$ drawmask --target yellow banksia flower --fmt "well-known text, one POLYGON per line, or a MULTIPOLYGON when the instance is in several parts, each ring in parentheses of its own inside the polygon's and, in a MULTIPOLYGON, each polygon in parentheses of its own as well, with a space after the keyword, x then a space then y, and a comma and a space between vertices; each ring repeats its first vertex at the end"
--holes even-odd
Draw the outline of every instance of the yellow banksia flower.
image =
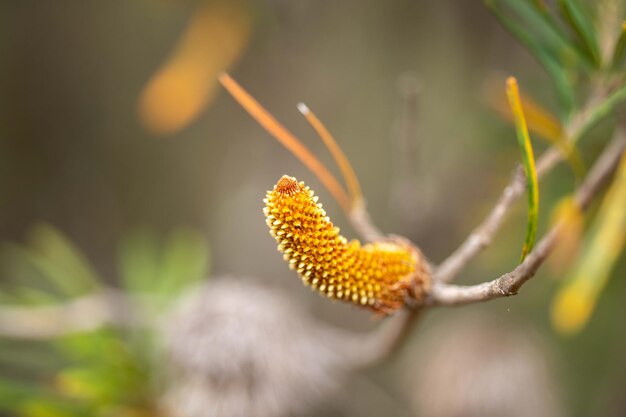
POLYGON ((297 270, 304 283, 326 296, 366 307, 383 314, 389 314, 402 307, 409 296, 418 301, 425 296, 429 286, 429 276, 426 263, 419 251, 407 242, 399 238, 362 245, 358 240, 348 241, 331 222, 312 190, 292 177, 283 176, 266 196, 264 212, 270 231, 279 244, 278 248, 291 268, 297 270))

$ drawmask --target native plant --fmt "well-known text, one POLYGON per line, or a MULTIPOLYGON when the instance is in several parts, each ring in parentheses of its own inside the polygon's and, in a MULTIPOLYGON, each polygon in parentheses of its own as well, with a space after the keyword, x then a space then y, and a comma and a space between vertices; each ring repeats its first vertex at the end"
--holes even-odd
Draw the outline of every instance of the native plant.
MULTIPOLYGON (((487 0, 485 4, 496 19, 526 48, 549 75, 559 108, 552 113, 530 96, 514 76, 496 85, 487 95, 494 109, 514 124, 509 137, 519 143, 521 164, 487 216, 443 262, 434 266, 414 242, 382 233, 370 218, 356 173, 330 132, 307 106, 297 106, 329 149, 342 174, 345 187, 315 155, 226 73, 218 81, 268 132, 312 171, 340 206, 364 242, 343 237, 330 219, 340 213, 326 213, 311 189, 286 174, 268 191, 265 203, 266 223, 287 263, 309 287, 328 297, 348 302, 387 317, 378 330, 357 339, 292 316, 288 334, 273 340, 274 322, 259 310, 243 311, 248 299, 233 302, 246 324, 263 318, 263 326, 248 325, 247 332, 262 327, 266 350, 288 346, 280 361, 283 367, 269 375, 288 375, 295 391, 283 391, 292 401, 283 410, 271 397, 273 409, 264 415, 257 402, 246 408, 266 416, 294 411, 294 393, 306 392, 323 385, 330 392, 336 381, 320 377, 319 369, 349 371, 372 364, 395 353, 421 311, 436 307, 465 305, 515 295, 551 255, 570 263, 552 303, 552 321, 557 330, 569 334, 581 331, 590 318, 626 242, 626 132, 620 124, 620 107, 626 99, 626 27, 622 2, 610 0, 582 4, 578 1, 487 0), (509 271, 475 286, 451 284, 479 254, 488 248, 517 200, 527 194, 526 238, 521 244, 521 261, 509 271), (569 165, 575 190, 552 208, 553 220, 542 234, 539 228, 540 181, 562 161, 569 165), (602 150, 597 156, 581 152, 580 143, 593 137, 602 150), (536 143, 539 138, 550 142, 547 150, 536 157, 536 143), (300 362, 301 355, 307 355, 308 369, 292 371, 300 362), (323 349, 308 349, 320 339, 329 340, 323 349), (593 203, 597 208, 591 215, 586 211, 593 203), (577 254, 563 259, 563 252, 577 254)), ((27 245, 8 244, 2 248, 3 269, 15 278, 13 284, 3 285, 0 313, 0 364, 15 375, 0 378, 0 410, 25 417, 107 416, 111 415, 140 416, 161 414, 160 363, 154 359, 162 329, 154 325, 185 287, 195 285, 207 274, 208 246, 198 233, 181 229, 164 239, 145 231, 123 239, 119 259, 120 289, 109 288, 80 253, 61 233, 47 225, 36 226, 27 245)), ((218 72, 206 51, 194 56, 201 27, 220 13, 237 16, 211 3, 195 20, 180 49, 142 94, 142 116, 155 131, 174 132, 198 114, 217 85, 217 79, 208 84, 206 73, 218 72), (193 105, 173 113, 170 106, 154 106, 170 89, 173 74, 182 71, 187 75, 184 91, 193 92, 193 105)), ((185 323, 177 322, 170 331, 188 343, 170 349, 183 374, 205 366, 211 377, 219 379, 224 362, 193 357, 197 345, 218 356, 220 336, 198 334, 206 320, 194 320, 197 311, 219 315, 229 310, 209 294, 207 299, 194 300, 191 317, 183 304, 185 323)), ((206 399, 187 389, 169 392, 176 400, 193 397, 201 405, 192 410, 230 409, 207 381, 194 375, 177 387, 202 387, 206 399)), ((231 32, 234 26, 211 24, 211 33, 235 38, 222 58, 221 71, 235 59, 248 38, 250 21, 235 19, 244 29, 231 32)), ((267 293, 263 311, 275 311, 286 317, 292 310, 267 293)), ((256 347, 244 352, 260 364, 265 364, 256 347)), ((232 346, 240 346, 238 335, 225 337, 232 346)), ((240 291, 251 297, 264 291, 240 291)), ((204 332, 217 331, 209 325, 204 332)))
POLYGON ((356 174, 334 138, 318 118, 301 102, 298 107, 331 152, 347 184, 347 191, 322 163, 292 134, 226 73, 220 77, 221 83, 252 117, 311 170, 334 197, 364 239, 371 242, 361 249, 358 241, 350 242, 340 236, 309 189, 288 176, 282 177, 268 194, 265 212, 268 225, 287 261, 302 277, 305 284, 332 298, 343 299, 387 313, 398 310, 404 303, 413 315, 418 310, 439 305, 461 305, 514 295, 531 278, 552 252, 561 246, 572 252, 578 241, 584 239, 583 249, 553 304, 553 323, 559 330, 568 333, 577 332, 585 325, 623 247, 626 233, 625 188, 624 131, 613 116, 626 97, 626 74, 624 56, 626 45, 626 25, 621 18, 623 11, 619 2, 599 2, 593 10, 574 1, 561 0, 553 7, 542 1, 486 1, 487 6, 509 32, 528 49, 550 76, 560 105, 556 116, 526 94, 521 94, 517 79, 512 76, 489 94, 493 107, 513 122, 523 164, 485 219, 452 254, 439 265, 428 266, 418 247, 397 237, 386 237, 370 220, 356 174), (459 286, 450 284, 471 260, 488 247, 514 203, 525 191, 527 195, 527 229, 519 266, 498 278, 474 286, 459 286), (548 174, 560 161, 567 161, 573 170, 572 182, 579 185, 574 193, 563 197, 557 206, 551 227, 537 243, 540 192, 539 179, 548 174), (585 166, 577 145, 600 121, 610 125, 604 151, 588 170, 585 166), (616 174, 588 233, 582 229, 583 213, 617 170, 616 174), (534 156, 531 131, 553 144, 538 159, 534 156), (339 251, 334 251, 329 265, 329 242, 338 239, 339 251), (380 275, 373 279, 371 269, 372 262, 380 275), (391 301, 379 294, 394 294, 391 301))

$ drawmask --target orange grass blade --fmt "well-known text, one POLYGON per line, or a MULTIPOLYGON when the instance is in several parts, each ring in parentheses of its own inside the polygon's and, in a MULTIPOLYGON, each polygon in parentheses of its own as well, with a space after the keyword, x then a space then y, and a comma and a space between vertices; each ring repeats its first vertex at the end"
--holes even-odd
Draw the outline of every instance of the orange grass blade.
POLYGON ((351 207, 350 200, 346 192, 324 165, 290 132, 265 109, 233 79, 228 74, 224 73, 219 78, 220 83, 233 97, 263 128, 286 148, 314 173, 342 207, 345 212, 349 213, 351 207))
POLYGON ((341 172, 348 187, 353 208, 362 198, 362 194, 358 178, 348 159, 334 138, 325 126, 313 112, 303 103, 298 103, 298 109, 311 125, 322 140, 331 153, 341 172))

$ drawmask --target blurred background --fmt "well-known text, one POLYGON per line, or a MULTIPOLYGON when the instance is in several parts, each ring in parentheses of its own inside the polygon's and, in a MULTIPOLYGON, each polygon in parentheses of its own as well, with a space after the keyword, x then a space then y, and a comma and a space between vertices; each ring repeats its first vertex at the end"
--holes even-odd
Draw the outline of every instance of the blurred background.
MULTIPOLYGON (((551 326, 549 310, 564 268, 545 268, 515 297, 457 309, 439 309, 429 312, 401 351, 384 364, 356 373, 340 371, 345 360, 332 351, 335 329, 358 334, 380 325, 368 312, 324 299, 305 288, 282 260, 263 220, 261 199, 282 174, 294 175, 316 191, 332 219, 349 238, 357 237, 340 208, 315 177, 251 119, 217 83, 216 76, 225 69, 336 173, 331 157, 295 107, 304 101, 332 131, 359 175, 372 219, 386 232, 402 235, 416 243, 434 264, 443 260, 491 208, 520 158, 513 128, 489 107, 492 85, 504 87, 505 76, 516 75, 522 89, 556 115, 559 103, 545 70, 500 25, 483 3, 454 0, 332 1, 109 0, 105 2, 2 0, 0 6, 0 287, 4 306, 47 306, 73 299, 103 285, 160 297, 158 303, 142 303, 139 321, 157 319, 156 333, 105 328, 66 336, 52 342, 0 338, 0 410, 8 416, 135 415, 286 415, 381 416, 542 415, 626 415, 626 283, 626 261, 622 255, 587 327, 575 336, 563 336, 551 326), (238 401, 237 390, 254 405, 254 385, 241 388, 228 382, 252 377, 241 370, 249 363, 267 366, 267 406, 254 412, 213 405, 238 401), (246 365, 217 358, 246 344, 256 333, 268 355, 249 347, 246 365), (174 382, 204 368, 213 376, 208 388, 202 378, 191 388, 173 393, 174 382), (184 297, 208 297, 177 311, 178 295, 195 284, 203 287, 184 297), (311 395, 310 407, 286 401, 296 393, 300 399, 311 395), (293 381, 306 381, 281 397, 276 392, 293 381), (280 372, 269 365, 291 354, 280 372), (304 366, 295 357, 320 371, 319 380, 304 366), (180 329, 202 315, 186 334, 180 329)), ((492 247, 463 273, 461 283, 476 283, 499 276, 517 264, 525 230, 526 209, 520 201, 492 247)), ((577 185, 570 169, 564 164, 541 184, 540 232, 548 226, 552 205, 577 185)), ((579 145, 584 161, 589 165, 602 147, 612 126, 601 126, 579 145)), ((548 146, 537 139, 537 153, 548 146)))

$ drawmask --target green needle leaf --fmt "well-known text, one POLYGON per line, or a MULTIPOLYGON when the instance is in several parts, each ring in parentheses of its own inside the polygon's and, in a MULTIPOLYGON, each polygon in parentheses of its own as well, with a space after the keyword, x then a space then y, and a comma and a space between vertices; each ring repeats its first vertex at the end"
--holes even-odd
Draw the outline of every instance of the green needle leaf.
POLYGON ((611 66, 613 70, 617 70, 621 65, 623 63, 623 59, 625 55, 626 49, 626 22, 623 22, 621 29, 622 29, 617 41, 613 54, 611 66))
POLYGON ((162 251, 157 291, 164 301, 170 300, 181 293, 185 289, 192 285, 196 284, 206 277, 209 263, 209 246, 203 235, 189 228, 178 228, 173 231, 164 243, 162 251))
POLYGON ((508 16, 497 6, 493 0, 485 0, 485 4, 507 31, 511 33, 520 43, 526 47, 533 56, 545 70, 552 80, 556 88, 559 100, 562 106, 564 115, 568 115, 574 105, 574 89, 570 81, 565 69, 555 57, 555 53, 548 48, 545 44, 539 41, 517 22, 508 16))
POLYGON ((153 292, 159 274, 160 250, 159 236, 154 230, 143 227, 134 230, 124 237, 119 247, 118 255, 119 263, 119 267, 125 288, 131 292, 141 294, 153 292))
POLYGON ((32 248, 30 258, 37 267, 60 287, 66 288, 70 295, 79 295, 99 287, 100 280, 89 262, 78 247, 74 245, 68 237, 52 226, 45 224, 38 224, 31 229, 30 240, 32 248))
POLYGON ((596 124, 612 113, 614 109, 626 100, 626 86, 620 86, 619 88, 610 94, 601 102, 591 109, 583 124, 576 133, 576 135, 570 138, 571 142, 575 142, 582 137, 596 124))
POLYGON ((584 48, 584 50, 596 65, 600 65, 600 53, 596 37, 595 29, 593 23, 588 17, 587 13, 583 10, 576 0, 560 0, 559 3, 562 14, 564 19, 576 34, 584 48))
POLYGON ((518 142, 522 154, 522 158, 527 181, 528 207, 528 218, 527 231, 520 262, 523 261, 526 256, 532 249, 535 242, 538 220, 539 195, 537 174, 536 172, 534 155, 521 103, 517 81, 514 77, 508 77, 506 86, 507 97, 514 117, 518 142))

